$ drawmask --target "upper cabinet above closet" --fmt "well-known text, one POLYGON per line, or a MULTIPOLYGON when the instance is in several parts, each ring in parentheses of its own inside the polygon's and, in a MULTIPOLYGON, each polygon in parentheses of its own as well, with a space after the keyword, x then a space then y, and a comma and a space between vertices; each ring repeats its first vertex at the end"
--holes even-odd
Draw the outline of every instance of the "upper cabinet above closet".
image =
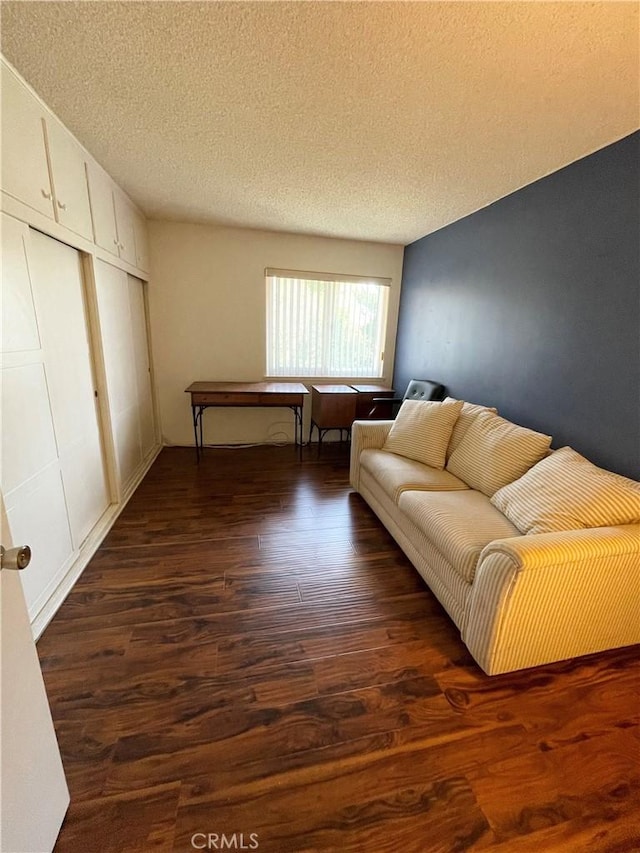
POLYGON ((52 120, 44 122, 47 134, 56 219, 62 225, 88 240, 93 239, 88 191, 85 167, 85 155, 83 150, 63 126, 52 120))
POLYGON ((87 165, 87 170, 92 214, 93 218, 94 240, 96 244, 119 258, 118 235, 115 216, 113 193, 114 183, 106 172, 94 161, 89 161, 87 165))
MULTIPOLYGON (((15 71, 2 59, 1 66, 2 117, 2 189, 3 193, 99 247, 137 270, 149 271, 146 220, 104 170, 29 88, 15 71)), ((66 238, 52 228, 52 235, 62 239, 66 238)), ((32 224, 47 230, 41 220, 32 224)), ((32 217, 25 211, 23 219, 31 221, 32 217)))
POLYGON ((37 211, 53 219, 54 215, 53 191, 48 169, 44 130, 44 111, 38 102, 11 71, 2 62, 0 83, 1 87, 2 149, 2 190, 37 211))
POLYGON ((85 239, 92 239, 91 216, 86 179, 84 151, 64 127, 45 111, 19 79, 3 63, 1 80, 2 94, 2 125, 4 129, 2 141, 2 189, 15 198, 51 218, 85 239))

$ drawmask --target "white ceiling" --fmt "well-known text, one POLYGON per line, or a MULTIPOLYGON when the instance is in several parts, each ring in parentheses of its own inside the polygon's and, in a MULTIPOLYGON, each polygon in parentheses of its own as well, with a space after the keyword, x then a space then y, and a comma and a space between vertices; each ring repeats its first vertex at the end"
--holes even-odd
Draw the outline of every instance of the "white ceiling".
POLYGON ((151 217, 406 244, 634 131, 639 125, 638 3, 614 2, 2 2, 2 51, 81 141, 151 217))

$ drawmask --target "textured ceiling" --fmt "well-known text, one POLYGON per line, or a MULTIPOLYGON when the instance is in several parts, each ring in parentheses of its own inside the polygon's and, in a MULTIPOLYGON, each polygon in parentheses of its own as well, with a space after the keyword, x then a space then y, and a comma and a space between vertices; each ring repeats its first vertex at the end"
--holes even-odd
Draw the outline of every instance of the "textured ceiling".
POLYGON ((418 2, 2 2, 2 52, 135 201, 153 218, 216 223, 397 243, 414 240, 636 130, 639 124, 638 4, 610 2, 418 2))

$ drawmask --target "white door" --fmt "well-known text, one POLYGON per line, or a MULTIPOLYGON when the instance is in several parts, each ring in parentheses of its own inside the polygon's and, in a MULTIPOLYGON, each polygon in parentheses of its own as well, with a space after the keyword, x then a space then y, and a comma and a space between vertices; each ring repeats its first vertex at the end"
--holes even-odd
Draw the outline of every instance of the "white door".
POLYGON ((102 261, 97 261, 95 268, 96 293, 112 424, 117 456, 120 487, 124 490, 131 482, 140 466, 157 445, 157 440, 153 401, 144 293, 144 282, 102 261))
POLYGON ((50 400, 41 331, 35 309, 34 289, 29 261, 31 231, 25 224, 2 214, 2 446, 1 489, 4 497, 9 526, 16 541, 30 544, 34 556, 29 567, 20 574, 31 621, 40 612, 71 566, 74 552, 50 400))
POLYGON ((77 251, 38 232, 31 231, 28 252, 37 316, 43 350, 49 396, 67 509, 74 548, 79 547, 107 508, 109 502, 101 440, 84 297, 84 288, 80 255, 77 251))
POLYGON ((144 294, 144 282, 130 275, 128 277, 132 336, 135 355, 136 379, 141 450, 143 458, 147 457, 156 445, 155 423, 151 379, 151 373, 144 294))
MULTIPOLYGON (((1 680, 0 731, 0 793, 2 804, 0 847, 1 853, 48 853, 52 851, 69 803, 69 794, 18 572, 4 569, 0 571, 0 646, 1 680)), ((5 512, 2 506, 2 536, 5 549, 12 545, 5 512)))
POLYGON ((79 547, 107 508, 109 502, 94 391, 91 357, 85 315, 81 262, 79 252, 30 228, 9 216, 2 215, 3 332, 2 349, 2 464, 1 486, 14 539, 29 543, 34 553, 30 567, 20 574, 32 623, 58 588, 76 557, 79 547))

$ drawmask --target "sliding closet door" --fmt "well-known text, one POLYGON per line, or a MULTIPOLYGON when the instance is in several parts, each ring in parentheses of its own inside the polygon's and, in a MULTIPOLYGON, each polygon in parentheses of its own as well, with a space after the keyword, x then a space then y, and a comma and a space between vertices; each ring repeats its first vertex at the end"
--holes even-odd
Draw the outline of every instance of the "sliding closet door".
POLYGON ((37 313, 45 358, 49 394, 68 513, 74 547, 78 549, 109 505, 109 501, 102 450, 84 295, 83 275, 80 256, 77 251, 38 232, 32 232, 29 254, 37 313))
POLYGON ((30 232, 27 225, 2 214, 2 489, 13 542, 29 544, 32 550, 32 562, 21 574, 27 606, 32 619, 42 607, 69 567, 73 551, 49 397, 43 352, 35 309, 31 276, 27 255, 30 232))
POLYGON ((113 435, 115 443, 120 483, 123 490, 131 482, 142 462, 156 444, 150 381, 148 352, 142 283, 121 270, 97 260, 95 274, 98 309, 113 435))
POLYGON ((30 566, 20 574, 31 620, 35 618, 70 568, 80 543, 108 505, 91 378, 91 365, 84 314, 83 287, 79 253, 2 214, 3 333, 2 346, 2 487, 10 530, 14 541, 31 545, 33 556, 30 566))
POLYGON ((144 292, 144 284, 141 280, 129 275, 128 279, 132 337, 135 356, 136 377, 140 438, 142 457, 146 458, 155 447, 157 443, 152 393, 151 376, 144 292))

